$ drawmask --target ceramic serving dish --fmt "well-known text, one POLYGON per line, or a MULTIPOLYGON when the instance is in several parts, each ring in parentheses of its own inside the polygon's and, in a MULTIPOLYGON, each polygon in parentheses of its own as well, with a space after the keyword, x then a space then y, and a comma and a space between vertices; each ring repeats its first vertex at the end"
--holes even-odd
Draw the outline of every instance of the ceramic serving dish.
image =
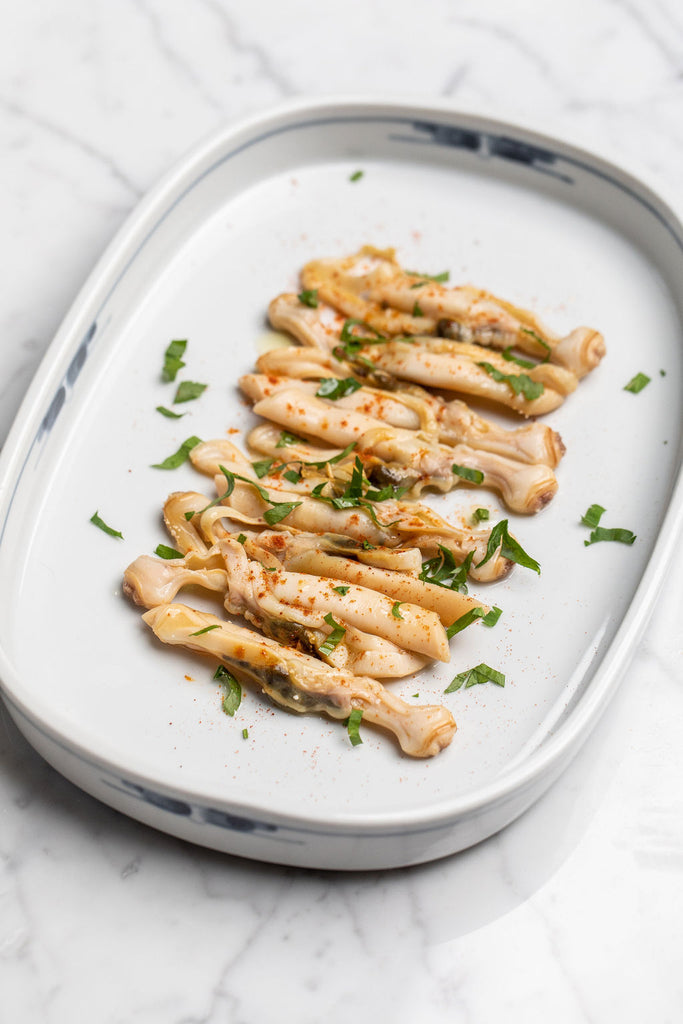
MULTIPOLYGON (((104 802, 159 829, 216 849, 283 864, 358 869, 414 864, 458 851, 497 831, 525 810, 563 770, 603 710, 648 619, 681 518, 681 319, 683 232, 674 214, 644 185, 599 158, 526 130, 440 108, 354 101, 298 104, 215 135, 184 159, 138 207, 95 268, 45 357, 3 451, 0 469, 0 670, 3 697, 18 726, 35 748, 65 776, 104 802), (298 268, 311 257, 348 254, 367 242, 396 248, 403 265, 476 283, 533 310, 561 333, 584 323, 604 332, 609 354, 550 421, 568 445, 554 502, 535 518, 509 516, 512 531, 542 566, 541 577, 521 569, 479 594, 505 613, 495 629, 471 628, 454 640, 452 663, 390 685, 406 699, 447 703, 459 725, 453 744, 433 760, 404 758, 390 739, 366 727, 362 746, 352 747, 342 725, 318 717, 286 714, 249 689, 234 719, 224 715, 210 662, 158 644, 121 593, 121 572, 132 559, 166 540, 159 513, 169 491, 207 486, 188 464, 169 473, 151 468, 192 434, 207 439, 253 423, 235 385, 261 351, 269 298, 296 287, 298 268), (171 338, 188 338, 185 376, 210 385, 181 420, 165 420, 154 408, 172 402, 172 389, 159 376, 164 351, 171 338), (607 507, 604 523, 636 533, 636 544, 603 543, 585 547, 581 516, 592 502, 607 507), (452 675, 482 660, 506 673, 506 687, 483 685, 443 695, 452 675), (88 522, 95 510, 125 538, 108 537, 88 522), (652 379, 637 396, 623 387, 639 371, 652 379)), ((458 491, 433 500, 444 516, 475 503, 504 515, 491 494, 458 491)))

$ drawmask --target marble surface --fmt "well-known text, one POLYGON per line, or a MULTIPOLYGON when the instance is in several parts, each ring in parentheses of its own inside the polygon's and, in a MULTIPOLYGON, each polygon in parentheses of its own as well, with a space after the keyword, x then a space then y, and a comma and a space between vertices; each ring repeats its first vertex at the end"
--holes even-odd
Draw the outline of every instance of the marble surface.
MULTIPOLYGON (((468 852, 422 868, 362 875, 298 871, 242 861, 183 844, 118 815, 64 781, 32 751, 0 707, 0 1022, 185 1024, 370 1021, 384 1014, 398 1024, 501 1020, 514 1024, 551 1020, 556 1024, 672 1023, 683 1018, 683 795, 683 682, 680 613, 683 603, 683 554, 676 553, 654 617, 614 701, 570 769, 540 802, 504 832, 468 852)), ((556 4, 423 0, 422 5, 374 0, 361 4, 212 0, 64 0, 57 6, 26 0, 5 10, 0 42, 0 247, 2 275, 0 294, 0 444, 4 439, 40 358, 96 258, 140 197, 172 161, 214 128, 287 98, 337 93, 450 98, 455 107, 518 121, 571 139, 641 172, 683 213, 683 12, 675 0, 561 0, 556 4)))

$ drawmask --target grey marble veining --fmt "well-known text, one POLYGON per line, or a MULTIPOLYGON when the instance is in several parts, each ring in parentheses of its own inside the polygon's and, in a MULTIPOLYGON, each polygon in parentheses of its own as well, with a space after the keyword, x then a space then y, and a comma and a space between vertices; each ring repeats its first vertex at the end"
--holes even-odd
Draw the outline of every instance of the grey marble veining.
MULTIPOLYGON (((464 854, 419 868, 359 875, 300 871, 241 861, 184 844, 127 819, 75 789, 35 755, 0 707, 0 1023, 89 1020, 111 1024, 237 1024, 392 1019, 396 1024, 469 1022, 675 1024, 683 1011, 680 951, 683 947, 682 660, 683 556, 678 552, 653 618, 615 700, 570 769, 540 802, 504 832, 464 854)), ((172 161, 213 128, 290 96, 339 93, 449 97, 456 106, 532 124, 642 169, 683 212, 683 15, 674 0, 648 5, 632 0, 517 5, 429 0, 420 5, 375 0, 363 5, 263 1, 247 5, 229 0, 137 0, 124 4, 67 0, 54 8, 28 0, 7 10, 0 40, 0 246, 3 286, 0 292, 0 444, 4 439, 42 355, 90 268, 137 201, 172 161)), ((49 685, 48 651, 36 663, 49 685)))

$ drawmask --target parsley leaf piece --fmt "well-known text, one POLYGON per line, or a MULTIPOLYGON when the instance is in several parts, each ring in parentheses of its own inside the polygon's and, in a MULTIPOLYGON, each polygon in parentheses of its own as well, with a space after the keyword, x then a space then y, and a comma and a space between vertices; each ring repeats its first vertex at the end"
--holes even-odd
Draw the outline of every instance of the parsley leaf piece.
POLYGON ((163 406, 157 406, 155 410, 167 418, 177 419, 182 418, 185 414, 180 414, 173 411, 163 406))
POLYGON ((328 657, 343 639, 346 632, 345 628, 335 621, 331 613, 328 613, 324 618, 325 623, 332 627, 332 631, 318 649, 319 653, 328 657))
POLYGON ((184 441, 176 452, 169 456, 161 464, 153 464, 151 468, 157 468, 166 470, 178 468, 181 465, 188 459, 190 451, 197 445, 202 443, 200 438, 195 436, 191 436, 184 441))
POLYGON ((391 612, 392 616, 398 619, 404 619, 400 611, 400 607, 403 602, 395 601, 392 606, 391 612))
POLYGON ((484 369, 495 381, 502 383, 507 383, 515 395, 522 394, 528 400, 533 400, 541 396, 545 391, 543 383, 534 381, 526 374, 506 374, 499 370, 486 360, 475 364, 484 369))
POLYGON ((500 686, 505 686, 505 675, 498 671, 483 663, 482 663, 457 675, 446 689, 444 693, 450 693, 460 689, 463 685, 468 688, 474 685, 488 682, 492 682, 500 686))
POLYGON ((521 327, 521 332, 530 336, 541 346, 545 354, 543 362, 547 362, 549 359, 552 352, 551 346, 546 342, 534 331, 530 329, 521 327))
MULTIPOLYGON (((223 665, 219 665, 212 679, 222 682, 220 683, 225 686, 226 691, 222 703, 222 708, 225 713, 232 717, 240 706, 242 695, 241 686, 237 680, 223 665)), ((246 730, 243 730, 243 737, 246 738, 244 734, 246 730)))
POLYGON ((639 372, 630 380, 628 384, 624 386, 623 390, 636 394, 643 390, 650 382, 651 378, 642 372, 639 372))
POLYGON ((267 475, 270 471, 275 461, 275 458, 267 458, 262 460, 250 463, 252 466, 257 477, 260 479, 267 475))
POLYGON ((461 616, 446 629, 448 640, 469 626, 480 617, 485 626, 492 627, 496 624, 502 613, 501 609, 495 606, 486 614, 482 607, 473 607, 461 616))
POLYGON ((223 500, 231 495, 234 489, 235 483, 235 474, 233 474, 220 464, 219 468, 226 478, 227 485, 224 494, 219 496, 208 504, 202 509, 184 513, 185 519, 189 522, 196 514, 201 515, 208 510, 220 504, 223 500))
POLYGON ((244 544, 246 542, 247 538, 245 534, 244 533, 240 533, 237 538, 237 540, 240 544, 244 544))
POLYGON ((327 460, 304 462, 306 461, 301 462, 301 465, 318 469, 322 469, 329 465, 335 464, 346 458, 355 447, 356 442, 351 442, 344 450, 327 460))
POLYGON ((291 469, 284 472, 283 477, 293 484, 297 484, 301 481, 302 477, 302 473, 300 469, 298 470, 291 469))
POLYGON ((154 553, 159 557, 166 560, 181 559, 185 556, 176 549, 164 544, 159 544, 156 548, 154 553))
MULTIPOLYGON (((406 270, 404 274, 411 276, 419 277, 424 280, 419 283, 423 284, 429 281, 437 283, 445 283, 449 281, 450 277, 450 272, 447 270, 436 275, 432 275, 412 270, 406 270)), ((415 287, 418 285, 413 285, 410 287, 415 287)))
POLYGON ((178 371, 186 365, 182 360, 187 344, 187 340, 172 340, 164 353, 164 362, 162 372, 162 379, 166 382, 171 382, 175 381, 178 371))
POLYGON ((350 741, 353 746, 361 745, 363 741, 360 736, 359 729, 363 713, 362 709, 354 709, 347 720, 347 730, 350 741))
POLYGON ((349 180, 351 182, 357 182, 362 178, 364 174, 364 170, 358 170, 350 175, 349 180))
POLYGON ((318 295, 318 289, 305 289, 299 293, 297 297, 300 303, 310 308, 317 308, 319 304, 318 295))
POLYGON ((363 539, 362 544, 363 551, 364 550, 376 550, 376 546, 375 546, 371 544, 365 539, 363 539))
POLYGON ((419 305, 418 301, 416 300, 413 307, 411 316, 416 317, 423 317, 424 314, 419 305))
POLYGON ((532 361, 523 359, 514 355, 513 352, 513 346, 509 346, 501 352, 502 357, 507 361, 514 363, 519 366, 526 369, 533 369, 537 364, 532 361))
POLYGON ((214 630, 220 628, 220 624, 212 624, 190 634, 189 635, 190 637, 199 636, 214 630))
POLYGON ((323 378, 320 382, 316 393, 316 397, 326 398, 330 400, 337 400, 353 393, 359 389, 361 385, 358 381, 353 378, 337 379, 339 378, 323 378))
POLYGON ((666 370, 660 368, 659 373, 661 377, 665 377, 666 375, 666 370))
POLYGON ((489 510, 485 508, 479 507, 474 510, 473 514, 473 518, 475 522, 479 522, 484 521, 489 519, 490 515, 489 510))
POLYGON ((242 731, 242 738, 244 739, 248 739, 249 733, 248 734, 248 730, 245 726, 242 731))
POLYGON ((336 586, 332 588, 334 591, 344 597, 348 592, 350 588, 349 586, 336 586))
POLYGON ((469 552, 464 561, 458 567, 452 552, 444 546, 439 544, 440 554, 422 563, 422 569, 419 576, 420 580, 462 593, 467 594, 468 590, 466 582, 467 575, 471 567, 474 555, 474 551, 469 552))
POLYGON ((105 533, 113 537, 124 539, 123 534, 107 525, 101 518, 97 510, 90 518, 90 522, 92 523, 105 533))
POLYGON ((455 464, 452 465, 452 472, 456 475, 463 479, 476 484, 481 484, 484 479, 484 474, 482 471, 455 464))
POLYGON ((581 523, 592 528, 597 527, 603 514, 605 513, 606 509, 598 504, 592 504, 581 518, 581 523))
POLYGON ((492 530, 487 544, 486 555, 477 565, 477 567, 487 563, 500 546, 501 556, 536 572, 540 575, 541 570, 538 562, 526 553, 521 546, 508 532, 508 519, 500 521, 492 530))
POLYGON ((338 361, 345 359, 351 359, 373 368, 374 364, 370 361, 358 356, 361 348, 367 345, 387 343, 390 339, 384 336, 363 320, 351 318, 345 321, 340 334, 340 344, 334 348, 333 354, 338 361), (370 334, 357 335, 352 332, 355 327, 362 328, 370 334))
POLYGON ((632 545, 636 539, 636 535, 629 530, 620 528, 605 528, 598 526, 591 532, 589 539, 584 541, 584 546, 589 546, 594 543, 604 541, 614 541, 632 545))
POLYGON ((206 389, 208 385, 191 381, 182 381, 177 388, 175 396, 173 400, 175 404, 181 403, 197 399, 206 389))
POLYGON ((264 512, 263 517, 266 523, 272 526, 278 523, 287 517, 293 510, 301 505, 302 501, 282 503, 273 503, 272 507, 264 512))
POLYGON ((287 431, 283 430, 280 434, 280 437, 275 447, 280 448, 290 445, 303 442, 301 438, 287 431))

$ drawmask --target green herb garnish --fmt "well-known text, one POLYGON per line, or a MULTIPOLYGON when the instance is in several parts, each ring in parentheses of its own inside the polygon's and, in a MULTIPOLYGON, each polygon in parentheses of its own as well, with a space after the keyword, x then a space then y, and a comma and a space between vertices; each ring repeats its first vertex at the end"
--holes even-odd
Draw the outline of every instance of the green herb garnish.
POLYGON ((298 299, 301 304, 311 308, 317 308, 319 304, 318 295, 318 289, 313 289, 307 290, 305 289, 297 295, 298 299))
MULTIPOLYGON (((219 665, 217 668, 213 678, 218 681, 224 686, 226 691, 222 703, 222 710, 228 715, 233 717, 241 702, 242 695, 241 686, 237 680, 223 665, 219 665)), ((247 730, 243 730, 242 736, 245 738, 244 734, 247 730)))
POLYGON ((424 314, 419 305, 418 301, 416 300, 413 307, 411 316, 416 317, 423 317, 424 314))
POLYGON ((350 175, 349 180, 351 182, 357 182, 362 178, 364 174, 364 170, 358 170, 350 175))
POLYGON ((350 587, 346 585, 342 586, 336 586, 331 588, 336 592, 342 596, 344 596, 349 592, 350 587))
POLYGON ((483 624, 489 627, 493 627, 499 619, 502 613, 501 609, 495 606, 486 614, 482 607, 473 607, 461 616, 447 628, 446 632, 449 639, 466 628, 481 617, 483 624))
POLYGON ((512 362, 521 367, 527 369, 533 369, 537 364, 532 361, 523 359, 514 355, 513 352, 513 346, 509 346, 501 352, 502 357, 507 361, 512 362))
POLYGON ((481 471, 456 464, 452 464, 452 472, 456 475, 465 480, 477 484, 481 484, 484 479, 484 473, 481 471))
POLYGON ((502 383, 507 383, 516 396, 521 393, 528 400, 534 400, 541 396, 544 392, 544 385, 540 382, 533 381, 527 374, 506 374, 499 370, 488 362, 485 361, 475 364, 484 369, 495 381, 502 383))
POLYGON ((181 559, 185 556, 180 552, 178 550, 164 544, 159 544, 156 548, 154 553, 159 557, 166 560, 181 559))
POLYGON ((240 533, 237 538, 237 540, 240 544, 244 544, 246 542, 247 538, 245 534, 244 533, 240 533))
POLYGON ((247 728, 243 728, 242 733, 242 737, 243 739, 247 739, 249 735, 248 730, 247 728))
POLYGON ((520 328, 521 332, 530 336, 541 346, 545 354, 543 362, 547 362, 552 352, 551 346, 547 343, 533 330, 526 328, 520 328))
POLYGON ((177 419, 182 417, 187 414, 180 414, 173 411, 163 406, 157 406, 155 411, 157 411, 167 418, 177 419))
POLYGON ((347 721, 347 730, 350 741, 353 746, 356 746, 362 744, 362 740, 360 736, 359 729, 363 713, 362 709, 353 709, 347 721))
POLYGON ((178 468, 182 464, 187 461, 190 451, 197 445, 202 443, 200 438, 195 436, 191 436, 184 441, 176 452, 168 457, 160 464, 153 464, 151 468, 157 468, 167 470, 178 468))
POLYGON ((598 504, 592 504, 580 520, 583 524, 592 528, 597 527, 603 514, 605 513, 606 509, 598 504))
POLYGON ((597 526, 591 533, 589 539, 584 541, 584 546, 589 546, 594 543, 604 541, 614 541, 623 543, 631 546, 637 537, 630 530, 619 528, 605 528, 597 526))
POLYGON ((206 389, 208 385, 191 381, 182 381, 178 387, 173 401, 177 404, 197 399, 206 389))
POLYGON ((505 675, 485 664, 482 663, 457 675, 446 689, 444 693, 450 693, 460 689, 463 685, 468 688, 474 685, 488 682, 492 682, 500 686, 505 686, 505 675))
POLYGON ((477 568, 489 561, 500 546, 501 556, 522 566, 531 569, 540 575, 540 564, 526 553, 518 542, 508 533, 508 519, 499 522, 490 533, 485 557, 477 564, 477 568))
POLYGON ((162 372, 162 379, 167 382, 171 382, 175 381, 178 371, 186 365, 182 360, 187 344, 187 340, 172 340, 166 350, 164 356, 164 362, 162 372))
POLYGON ((316 397, 326 398, 330 400, 337 400, 353 393, 359 389, 361 385, 358 381, 353 378, 337 379, 339 378, 323 378, 320 382, 316 393, 316 397))
POLYGON ((418 277, 424 280, 410 286, 413 288, 418 287, 430 281, 437 283, 445 283, 449 281, 450 277, 450 273, 448 270, 435 275, 426 274, 412 270, 406 270, 405 275, 418 277))
POLYGON ((366 511, 375 525, 381 528, 385 528, 394 525, 397 520, 390 523, 381 523, 378 519, 373 506, 375 502, 381 502, 392 499, 396 500, 400 498, 408 488, 404 487, 387 486, 379 490, 373 490, 364 476, 363 464, 360 459, 356 456, 351 478, 341 495, 327 495, 322 492, 328 486, 328 481, 318 484, 311 493, 310 497, 328 504, 337 510, 345 510, 351 508, 360 508, 366 511))
POLYGON ((191 637, 198 636, 220 628, 220 624, 212 624, 190 634, 188 635, 191 637))
POLYGON ((287 431, 283 430, 280 434, 280 437, 276 445, 275 444, 276 449, 303 442, 301 438, 287 431))
POLYGON ((90 517, 90 521, 101 530, 110 536, 119 538, 120 539, 124 539, 123 535, 121 532, 114 529, 109 526, 102 520, 97 511, 90 517))
POLYGON ((455 561, 453 553, 443 545, 438 544, 440 554, 429 560, 423 562, 419 578, 423 581, 462 593, 467 594, 468 590, 466 582, 467 575, 471 567, 474 555, 474 551, 469 552, 464 561, 458 566, 455 561))
POLYGON ((395 601, 392 606, 391 612, 392 616, 398 619, 403 619, 403 617, 399 610, 401 605, 404 602, 395 601))
POLYGON ((318 649, 319 653, 328 658, 343 639, 346 632, 345 628, 335 621, 330 612, 324 617, 324 621, 332 628, 332 632, 318 649))
POLYGON ((276 459, 272 458, 268 458, 256 462, 252 462, 251 464, 257 477, 260 479, 267 475, 270 471, 276 459))
POLYGON ((284 478, 293 484, 297 484, 301 481, 302 477, 302 473, 300 469, 298 470, 291 469, 286 471, 282 474, 284 478))
POLYGON ((636 394, 643 390, 650 382, 651 378, 642 372, 635 375, 623 389, 624 390, 636 394))
POLYGON ((485 508, 479 507, 474 510, 473 514, 473 518, 475 522, 479 522, 484 521, 489 519, 490 515, 489 510, 485 508))

